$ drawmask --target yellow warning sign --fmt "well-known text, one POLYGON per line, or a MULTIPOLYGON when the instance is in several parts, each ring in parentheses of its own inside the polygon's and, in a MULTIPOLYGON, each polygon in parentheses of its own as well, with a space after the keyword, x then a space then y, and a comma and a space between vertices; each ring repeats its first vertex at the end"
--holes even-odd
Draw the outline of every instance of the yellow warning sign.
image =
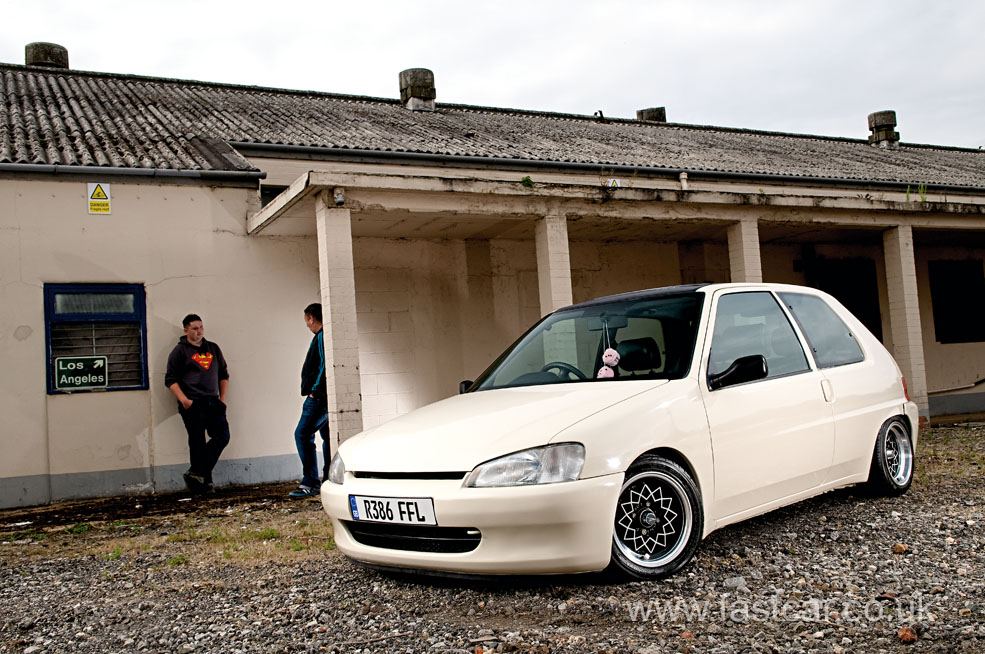
POLYGON ((106 183, 88 183, 87 188, 88 203, 89 207, 88 214, 111 214, 111 194, 110 185, 106 183))

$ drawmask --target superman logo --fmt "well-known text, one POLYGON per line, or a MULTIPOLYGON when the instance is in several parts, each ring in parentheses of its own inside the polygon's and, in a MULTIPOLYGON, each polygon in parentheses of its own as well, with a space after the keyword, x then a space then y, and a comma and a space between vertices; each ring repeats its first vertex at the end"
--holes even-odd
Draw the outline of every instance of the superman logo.
POLYGON ((213 360, 213 354, 209 353, 203 354, 196 354, 192 355, 192 360, 202 367, 204 369, 208 371, 210 367, 213 360))

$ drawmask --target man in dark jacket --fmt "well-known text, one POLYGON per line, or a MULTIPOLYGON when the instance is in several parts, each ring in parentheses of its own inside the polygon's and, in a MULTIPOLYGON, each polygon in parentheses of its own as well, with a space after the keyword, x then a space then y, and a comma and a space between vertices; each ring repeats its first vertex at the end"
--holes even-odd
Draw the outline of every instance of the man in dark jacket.
POLYGON ((203 322, 197 314, 189 314, 183 320, 184 334, 169 355, 164 383, 178 401, 179 411, 187 431, 190 454, 190 468, 182 477, 191 492, 205 492, 213 489, 212 470, 230 439, 225 400, 229 377, 226 362, 218 345, 205 340, 203 322), (206 443, 206 431, 209 438, 206 443))
POLYGON ((304 309, 305 324, 313 334, 301 372, 301 395, 305 397, 301 415, 295 431, 295 440, 303 471, 303 477, 298 488, 288 494, 293 498, 304 498, 318 495, 321 481, 319 477, 314 433, 320 432, 324 459, 323 463, 326 477, 330 461, 330 446, 327 409, 328 405, 325 375, 322 311, 321 303, 312 303, 304 309))

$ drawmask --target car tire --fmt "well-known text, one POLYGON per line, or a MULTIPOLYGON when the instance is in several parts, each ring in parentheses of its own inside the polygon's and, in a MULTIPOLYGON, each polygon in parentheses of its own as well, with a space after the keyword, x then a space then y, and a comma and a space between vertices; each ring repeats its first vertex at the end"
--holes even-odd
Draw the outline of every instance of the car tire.
POLYGON ((677 463, 656 455, 644 455, 632 464, 627 470, 617 503, 613 533, 610 572, 638 579, 658 579, 671 575, 691 560, 702 537, 703 515, 700 493, 690 474, 677 463))
POLYGON ((905 421, 898 416, 886 421, 880 429, 875 445, 866 489, 873 495, 883 495, 898 496, 906 492, 911 485, 915 468, 912 442, 909 429, 905 421))

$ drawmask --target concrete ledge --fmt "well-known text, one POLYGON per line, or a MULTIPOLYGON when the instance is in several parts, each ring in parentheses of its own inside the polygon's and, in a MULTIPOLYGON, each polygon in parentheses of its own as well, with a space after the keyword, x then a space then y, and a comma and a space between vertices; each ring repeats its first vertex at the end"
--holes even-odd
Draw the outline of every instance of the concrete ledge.
POLYGON ((29 506, 45 504, 51 501, 48 475, 33 475, 28 476, 5 478, 0 478, 0 508, 8 508, 22 506, 29 506))
MULTIPOLYGON (((184 488, 182 475, 187 469, 187 464, 94 472, 0 478, 0 508, 34 506, 65 499, 76 499, 126 495, 137 495, 179 490, 184 488)), ((301 465, 296 453, 247 459, 220 460, 214 471, 214 481, 219 486, 238 484, 280 482, 301 478, 301 465)), ((319 470, 323 466, 319 459, 319 470)))
POLYGON ((985 393, 974 393, 970 394, 960 394, 930 397, 929 402, 930 413, 931 417, 937 416, 950 415, 985 413, 985 393))

